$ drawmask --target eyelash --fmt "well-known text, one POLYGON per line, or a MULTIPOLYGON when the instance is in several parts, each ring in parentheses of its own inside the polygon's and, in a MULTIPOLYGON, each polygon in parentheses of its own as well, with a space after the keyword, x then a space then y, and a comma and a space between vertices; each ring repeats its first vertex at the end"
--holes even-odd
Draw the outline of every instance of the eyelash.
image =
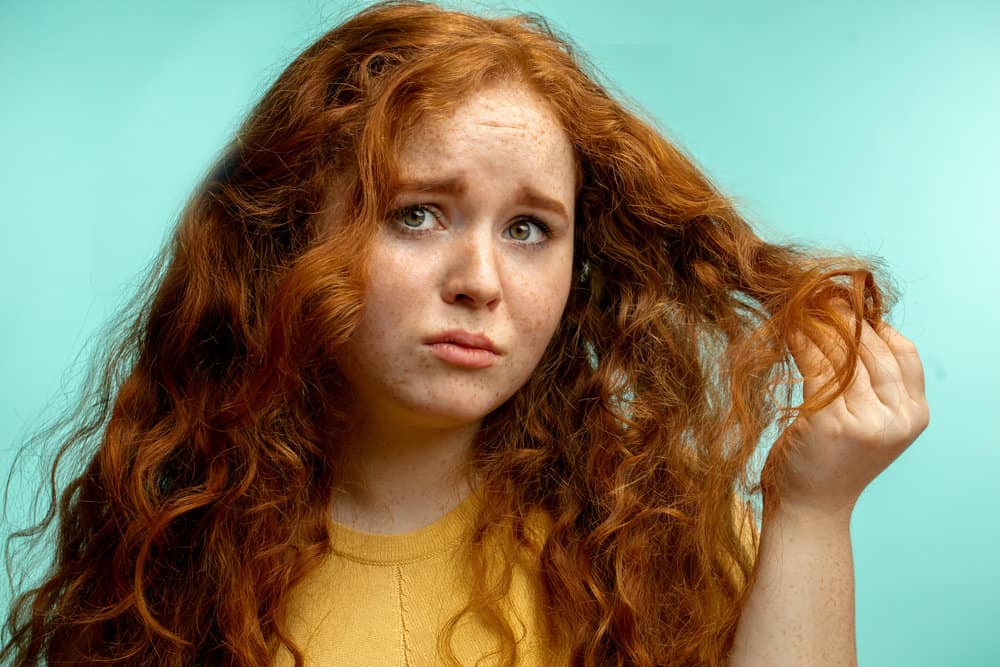
MULTIPOLYGON (((422 235, 432 231, 428 229, 414 229, 398 222, 399 217, 409 212, 417 210, 424 210, 436 219, 437 217, 433 210, 433 206, 422 204, 418 204, 400 208, 391 213, 391 220, 395 222, 395 226, 405 234, 422 235)), ((552 236, 551 229, 547 224, 532 216, 528 215, 524 215, 519 217, 517 221, 511 225, 524 221, 533 224, 540 229, 544 236, 543 240, 538 242, 522 242, 519 244, 531 247, 536 247, 544 245, 552 236)))

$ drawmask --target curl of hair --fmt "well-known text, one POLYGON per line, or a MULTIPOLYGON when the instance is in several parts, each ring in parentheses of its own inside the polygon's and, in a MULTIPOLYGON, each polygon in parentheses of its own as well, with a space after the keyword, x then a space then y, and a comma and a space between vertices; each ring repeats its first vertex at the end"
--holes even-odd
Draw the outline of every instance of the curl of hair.
MULTIPOLYGON (((475 90, 500 80, 521 81, 547 101, 577 151, 578 171, 573 287, 559 328, 527 385, 484 420, 466 465, 484 500, 471 551, 479 573, 478 594, 463 611, 490 618, 503 640, 503 664, 515 665, 517 647, 500 605, 505 590, 486 580, 488 536, 506 535, 539 562, 551 641, 577 665, 724 665, 752 579, 757 533, 741 538, 737 519, 754 511, 749 496, 771 490, 778 480, 752 472, 763 434, 829 404, 851 381, 860 338, 836 319, 832 300, 842 299, 872 325, 885 316, 895 297, 875 262, 764 242, 685 154, 609 93, 585 58, 536 14, 481 18, 418 2, 382 2, 362 10, 306 48, 267 90, 191 197, 148 280, 112 330, 117 337, 91 367, 79 407, 29 441, 31 448, 60 441, 49 483, 49 508, 38 523, 11 536, 7 545, 57 529, 55 559, 42 581, 14 599, 0 658, 18 665, 87 663, 267 665, 281 645, 303 664, 283 619, 288 593, 329 551, 328 517, 341 457, 337 435, 350 425, 346 387, 329 354, 350 337, 362 314, 368 249, 397 182, 395 156, 408 128, 425 116, 446 114, 475 90), (792 331, 833 325, 851 353, 821 396, 792 408, 796 376, 785 342, 792 331), (528 513, 538 508, 553 518, 551 532, 537 540, 527 528, 528 513), (75 451, 82 466, 66 473, 75 451)), ((451 653, 445 632, 438 645, 451 653)))

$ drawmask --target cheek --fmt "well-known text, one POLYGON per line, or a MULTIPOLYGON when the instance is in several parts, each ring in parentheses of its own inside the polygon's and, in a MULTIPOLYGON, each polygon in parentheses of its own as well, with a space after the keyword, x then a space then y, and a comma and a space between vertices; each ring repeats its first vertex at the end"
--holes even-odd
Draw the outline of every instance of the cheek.
POLYGON ((366 385, 377 378, 381 378, 378 382, 396 383, 402 379, 398 374, 400 367, 400 359, 407 354, 406 342, 414 330, 414 322, 419 316, 413 307, 415 295, 406 291, 408 282, 389 271, 384 271, 369 279, 366 289, 365 307, 359 327, 354 332, 350 341, 335 359, 342 367, 352 384, 366 385))
POLYGON ((429 284, 427 276, 419 274, 412 261, 400 261, 396 258, 383 256, 372 262, 366 290, 366 304, 364 320, 368 326, 384 328, 391 324, 409 320, 420 295, 426 292, 429 284))
POLYGON ((534 342, 539 351, 545 347, 559 325, 568 297, 570 285, 570 273, 568 269, 563 273, 543 277, 537 276, 527 276, 518 291, 519 299, 520 329, 534 342))

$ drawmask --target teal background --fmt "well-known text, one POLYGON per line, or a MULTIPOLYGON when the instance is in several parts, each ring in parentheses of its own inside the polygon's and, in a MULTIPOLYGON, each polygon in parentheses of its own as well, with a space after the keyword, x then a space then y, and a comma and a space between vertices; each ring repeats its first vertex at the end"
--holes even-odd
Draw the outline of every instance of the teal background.
MULTIPOLYGON (((865 491, 852 523, 857 583, 858 648, 861 665, 980 666, 1000 664, 997 477, 1000 452, 997 424, 998 336, 998 184, 1000 180, 1000 3, 992 2, 629 2, 511 1, 505 7, 541 12, 573 37, 613 83, 689 153, 768 238, 884 256, 904 293, 891 322, 918 345, 925 368, 932 424, 909 450, 865 491)), ((61 405, 63 388, 71 389, 88 352, 87 338, 117 309, 167 234, 188 194, 253 102, 296 53, 343 15, 344 2, 184 2, 134 3, 0 3, 0 192, 0 297, 4 324, 0 333, 0 469, 7 470, 24 436, 61 405)), ((24 522, 23 507, 40 481, 29 474, 16 479, 4 534, 24 522)))

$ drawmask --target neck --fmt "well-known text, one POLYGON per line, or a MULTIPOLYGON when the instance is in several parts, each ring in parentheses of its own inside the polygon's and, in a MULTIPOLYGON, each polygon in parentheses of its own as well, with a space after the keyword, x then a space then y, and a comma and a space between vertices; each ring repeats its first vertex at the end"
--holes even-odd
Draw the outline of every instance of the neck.
POLYGON ((364 532, 389 533, 407 532, 432 523, 460 503, 471 491, 464 464, 479 426, 479 422, 448 427, 418 426, 398 427, 384 421, 373 420, 368 422, 351 437, 347 449, 351 455, 343 467, 343 474, 334 499, 332 517, 335 521, 364 532))

